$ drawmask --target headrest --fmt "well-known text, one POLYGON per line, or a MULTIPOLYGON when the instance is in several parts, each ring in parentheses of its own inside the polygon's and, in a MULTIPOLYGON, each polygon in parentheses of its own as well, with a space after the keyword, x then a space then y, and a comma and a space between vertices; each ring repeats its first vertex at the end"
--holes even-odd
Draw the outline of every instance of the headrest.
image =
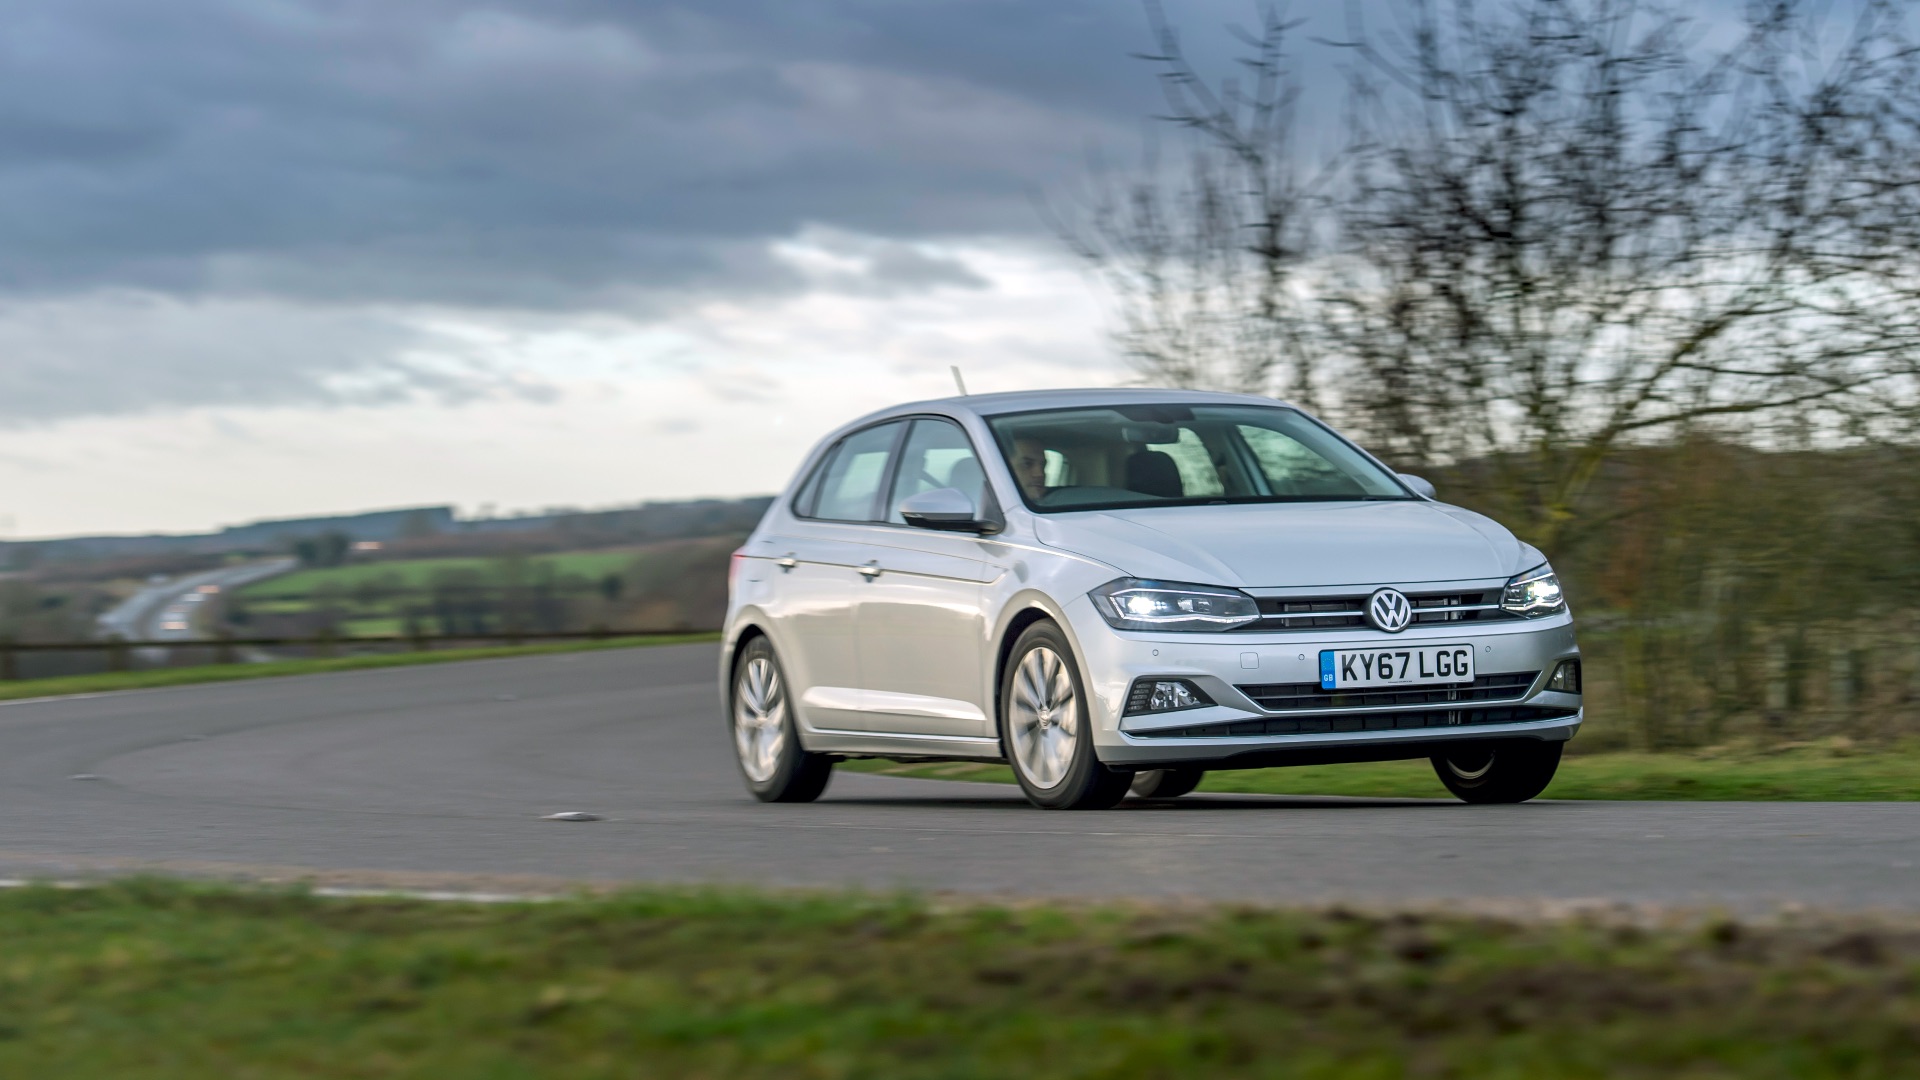
POLYGON ((1166 452, 1151 450, 1140 450, 1130 455, 1125 461, 1125 487, 1131 491, 1164 498, 1180 498, 1185 496, 1183 483, 1175 460, 1166 452))

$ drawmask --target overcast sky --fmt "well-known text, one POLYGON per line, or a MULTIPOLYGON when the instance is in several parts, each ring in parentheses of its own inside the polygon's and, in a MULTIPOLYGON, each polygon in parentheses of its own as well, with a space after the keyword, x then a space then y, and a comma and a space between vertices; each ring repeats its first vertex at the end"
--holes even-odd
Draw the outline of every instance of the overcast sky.
MULTIPOLYGON (((11 0, 0 34, 0 537, 201 528, 264 517, 447 501, 467 512, 774 491, 821 432, 872 407, 949 392, 948 364, 960 364, 974 390, 1116 383, 1128 375, 1107 344, 1102 299, 1045 229, 1033 203, 1084 183, 1091 148, 1130 160, 1160 100, 1148 67, 1128 55, 1151 45, 1137 0, 405 0, 11 0)), ((1224 25, 1253 16, 1251 0, 1167 0, 1198 56, 1220 69, 1233 46, 1224 25)), ((1311 31, 1339 32, 1339 12, 1299 4, 1311 31)))

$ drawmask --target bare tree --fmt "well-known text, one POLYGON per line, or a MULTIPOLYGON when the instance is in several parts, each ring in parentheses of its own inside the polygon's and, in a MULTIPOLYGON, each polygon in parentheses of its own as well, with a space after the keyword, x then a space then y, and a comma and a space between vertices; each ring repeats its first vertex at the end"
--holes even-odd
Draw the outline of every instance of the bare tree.
POLYGON ((1383 35, 1354 24, 1344 43, 1354 76, 1345 114, 1354 141, 1333 165, 1311 172, 1298 161, 1285 43, 1295 25, 1271 8, 1247 43, 1246 74, 1211 89, 1186 60, 1172 26, 1149 5, 1169 118, 1194 140, 1187 170, 1176 179, 1153 171, 1097 206, 1078 244, 1114 287, 1123 347, 1155 381, 1280 393, 1343 415, 1380 450, 1404 462, 1480 462, 1493 469, 1494 495, 1530 539, 1547 546, 1564 537, 1597 470, 1620 445, 1693 430, 1818 440, 1872 435, 1913 401, 1920 314, 1920 61, 1904 33, 1899 0, 1863 0, 1849 25, 1828 25, 1797 0, 1760 0, 1732 32, 1641 0, 1518 0, 1485 14, 1473 0, 1405 0, 1397 27, 1383 35))
POLYGON ((1319 400, 1314 299, 1300 277, 1315 244, 1317 185, 1331 174, 1331 167, 1310 168, 1298 155, 1293 136, 1299 88, 1288 72, 1286 47, 1295 23, 1274 7, 1263 10, 1258 32, 1232 31, 1249 47, 1239 74, 1211 87, 1186 58, 1177 32, 1155 0, 1145 5, 1157 51, 1140 57, 1155 64, 1185 160, 1165 169, 1156 154, 1132 180, 1102 187, 1084 220, 1061 223, 1060 233, 1103 277, 1119 305, 1118 344, 1147 380, 1164 385, 1264 393, 1278 386, 1305 404, 1319 400))
POLYGON ((1801 432, 1834 434, 1872 418, 1920 347, 1912 200, 1920 177, 1920 77, 1893 4, 1870 0, 1840 40, 1791 0, 1755 6, 1738 41, 1710 50, 1689 18, 1631 0, 1526 0, 1489 20, 1468 0, 1412 0, 1404 34, 1384 45, 1356 35, 1363 138, 1341 213, 1341 281, 1327 293, 1327 329, 1354 366, 1347 402, 1377 445, 1402 458, 1489 460, 1535 542, 1551 544, 1563 534, 1595 472, 1621 442, 1698 425, 1723 428, 1738 418, 1792 416, 1801 432))

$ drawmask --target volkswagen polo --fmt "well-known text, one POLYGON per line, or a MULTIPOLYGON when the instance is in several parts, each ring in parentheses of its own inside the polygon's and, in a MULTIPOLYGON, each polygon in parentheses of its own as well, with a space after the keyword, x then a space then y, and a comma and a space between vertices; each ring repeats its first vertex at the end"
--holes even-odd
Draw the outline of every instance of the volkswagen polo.
POLYGON ((1206 771, 1428 757, 1445 786, 1468 803, 1524 802, 1543 791, 1583 718, 1579 649, 1563 592, 1544 555, 1489 518, 1439 501, 1427 481, 1395 472, 1306 412, 1259 396, 1132 389, 976 395, 904 405, 867 416, 825 437, 732 560, 720 673, 726 720, 746 786, 763 801, 812 801, 824 791, 834 763, 847 759, 1006 761, 1031 802, 1045 808, 1106 808, 1126 797, 1171 798, 1193 790, 1206 771))

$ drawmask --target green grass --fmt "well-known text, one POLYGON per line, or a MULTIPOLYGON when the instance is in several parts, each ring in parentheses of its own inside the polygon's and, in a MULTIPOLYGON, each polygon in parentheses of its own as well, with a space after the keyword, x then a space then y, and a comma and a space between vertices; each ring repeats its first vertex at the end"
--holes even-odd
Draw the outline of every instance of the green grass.
POLYGON ((675 1077, 929 1080, 974 1077, 1578 1078, 1660 1076, 1873 1080, 1909 1076, 1920 1057, 1920 931, 1890 925, 1819 923, 1763 927, 1713 920, 1658 927, 1212 907, 934 905, 914 898, 648 890, 540 904, 440 904, 394 899, 342 899, 136 881, 85 889, 28 888, 0 893, 0 1075, 87 1078, 675 1077))
MULTIPOLYGON (((363 584, 391 579, 401 588, 422 589, 430 586, 435 575, 451 571, 468 571, 492 580, 499 578, 506 561, 498 558, 447 557, 356 563, 338 567, 301 570, 246 586, 236 593, 242 598, 267 597, 279 598, 305 596, 329 587, 346 593, 363 584)), ((524 561, 530 575, 548 567, 556 574, 596 578, 626 570, 645 552, 638 548, 532 556, 524 561)))
MULTIPOLYGON (((1875 749, 1863 748, 1840 740, 1827 744, 1786 746, 1769 752, 1748 748, 1693 752, 1568 754, 1544 797, 1566 799, 1663 800, 1907 801, 1920 799, 1920 742, 1875 749)), ((1425 760, 1213 772, 1203 781, 1200 791, 1344 796, 1450 798, 1425 760)), ((967 763, 897 764, 886 762, 848 762, 840 767, 898 775, 1011 783, 1013 778, 1005 766, 967 763)))
POLYGON ((362 637, 401 636, 407 633, 406 620, 393 617, 369 617, 343 620, 337 627, 338 634, 343 637, 362 637))
MULTIPOLYGON (((719 640, 716 633, 558 642, 524 646, 504 646, 419 652, 385 653, 318 659, 289 660, 255 664, 210 665, 0 682, 0 700, 36 698, 256 679, 260 678, 412 666, 457 661, 719 640)), ((4 964, 4 953, 0 951, 0 964, 4 964)))

